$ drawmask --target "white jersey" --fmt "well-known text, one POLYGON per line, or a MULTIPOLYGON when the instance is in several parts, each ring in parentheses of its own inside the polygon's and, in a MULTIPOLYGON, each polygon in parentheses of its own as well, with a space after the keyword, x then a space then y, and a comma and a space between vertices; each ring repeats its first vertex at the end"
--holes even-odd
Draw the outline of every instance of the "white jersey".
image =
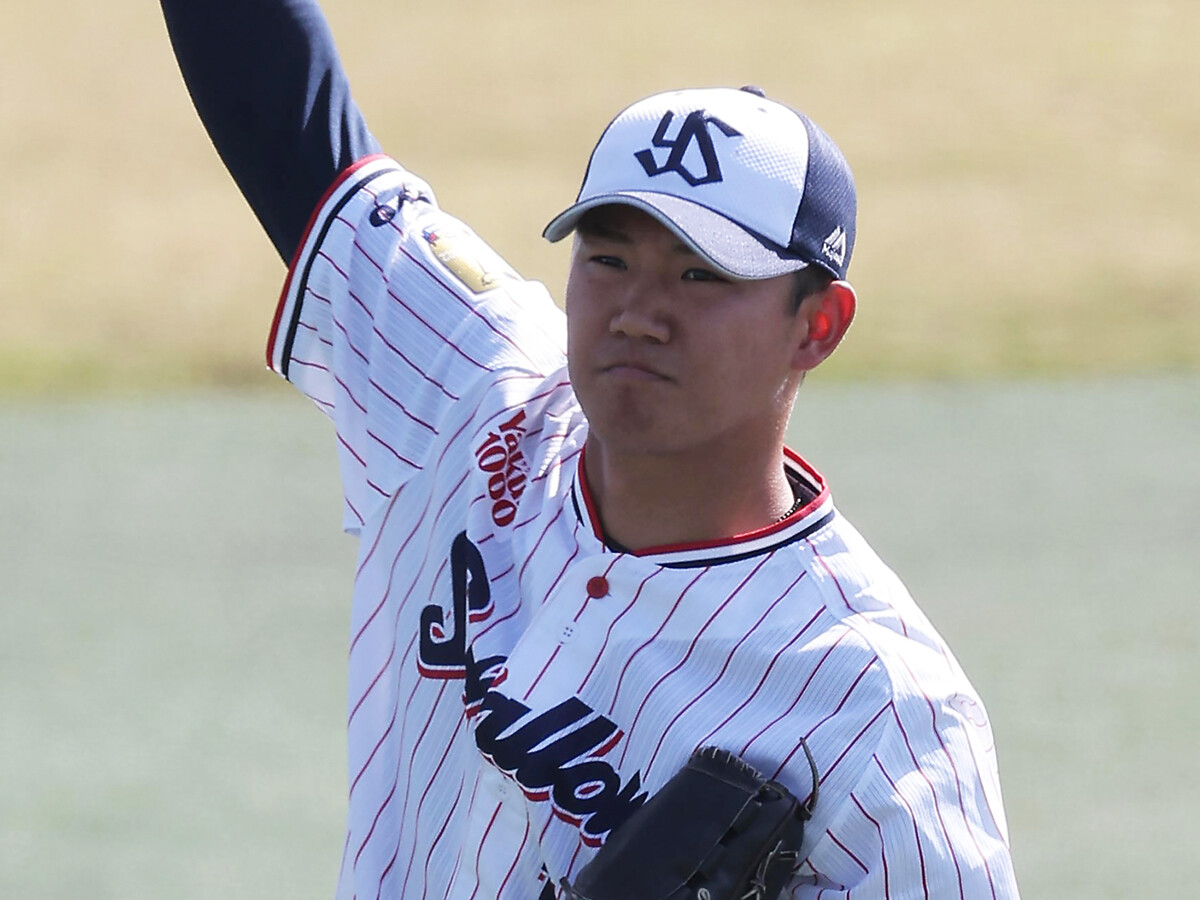
POLYGON ((801 737, 815 756, 821 791, 802 846, 803 864, 789 889, 794 897, 1016 898, 990 728, 982 705, 950 652, 894 576, 835 509, 820 475, 796 455, 787 458, 788 475, 814 499, 776 526, 721 542, 620 553, 604 541, 580 467, 587 426, 566 376, 564 318, 541 285, 522 280, 462 224, 439 210, 428 186, 385 157, 368 157, 343 174, 321 202, 289 274, 268 349, 269 361, 334 420, 345 496, 345 528, 360 539, 349 654, 349 824, 338 890, 339 900, 523 900, 553 896, 561 878, 574 876, 608 834, 705 744, 732 750, 804 799, 813 789, 801 737))

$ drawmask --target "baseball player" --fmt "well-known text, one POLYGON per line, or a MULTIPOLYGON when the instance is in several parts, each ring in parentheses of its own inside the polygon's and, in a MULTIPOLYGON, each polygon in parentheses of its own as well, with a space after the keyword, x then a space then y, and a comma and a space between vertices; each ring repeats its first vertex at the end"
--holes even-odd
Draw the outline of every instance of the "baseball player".
POLYGON ((700 746, 723 747, 803 798, 813 795, 810 749, 820 790, 787 891, 796 898, 1016 898, 990 725, 981 702, 951 653, 895 577, 836 509, 822 475, 783 442, 792 402, 805 374, 833 353, 855 314, 856 296, 845 278, 855 238, 855 187, 836 145, 811 120, 751 89, 675 90, 634 103, 610 122, 593 151, 577 200, 548 224, 546 238, 573 242, 564 316, 541 285, 524 280, 466 226, 440 209, 429 185, 381 152, 354 102, 316 0, 161 0, 173 44, 192 97, 216 147, 289 269, 268 340, 267 361, 333 420, 344 495, 344 529, 360 540, 349 643, 348 824, 337 898, 551 898, 700 746))

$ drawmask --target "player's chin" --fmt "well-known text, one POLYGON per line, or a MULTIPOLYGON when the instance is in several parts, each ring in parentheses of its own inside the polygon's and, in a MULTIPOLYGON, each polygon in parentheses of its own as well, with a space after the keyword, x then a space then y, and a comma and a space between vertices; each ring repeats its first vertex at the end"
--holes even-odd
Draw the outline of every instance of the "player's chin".
POLYGON ((685 447, 688 439, 685 424, 660 408, 631 404, 615 409, 606 409, 596 416, 589 415, 589 433, 609 451, 627 456, 661 456, 676 453, 685 447))
POLYGON ((592 380, 587 391, 577 391, 578 398, 589 420, 602 419, 616 425, 624 423, 628 428, 641 429, 651 428, 665 417, 669 418, 672 410, 669 384, 661 379, 644 378, 640 376, 605 376, 592 380))

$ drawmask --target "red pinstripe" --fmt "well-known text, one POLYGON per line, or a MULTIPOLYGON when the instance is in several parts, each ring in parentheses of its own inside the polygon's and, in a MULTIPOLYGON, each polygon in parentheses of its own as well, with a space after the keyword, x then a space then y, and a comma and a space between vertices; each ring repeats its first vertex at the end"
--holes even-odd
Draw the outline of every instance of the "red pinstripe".
MULTIPOLYGON (((384 525, 395 507, 398 495, 394 494, 388 502, 381 525, 376 531, 374 539, 362 560, 357 567, 355 573, 355 579, 356 585, 363 574, 364 570, 373 558, 375 553, 378 548, 385 530, 384 525)), ((352 639, 349 650, 353 650, 354 645, 357 641, 358 635, 352 639)), ((425 509, 427 510, 431 501, 427 500, 425 509)))
MULTIPOLYGON (((419 532, 428 515, 432 499, 432 494, 427 498, 421 514, 412 530, 402 543, 393 560, 389 572, 389 577, 379 601, 352 639, 349 650, 352 654, 363 633, 383 607, 390 593, 394 574, 399 555, 419 532)), ((394 494, 378 530, 374 542, 356 571, 356 581, 361 577, 366 567, 373 557, 387 526, 387 521, 395 507, 395 496, 394 494)), ((452 491, 439 511, 439 516, 455 493, 465 484, 461 481, 452 491)), ((466 427, 465 422, 451 439, 451 446, 466 427)), ((442 455, 444 459, 446 450, 442 455)))
MULTIPOLYGON (((349 277, 347 272, 334 260, 323 249, 319 249, 315 256, 322 259, 332 267, 344 281, 349 282, 349 277)), ((335 221, 341 221, 345 224, 345 220, 337 219, 335 216, 335 221)))
MULTIPOLYGON (((540 606, 544 607, 550 596, 552 595, 573 561, 579 553, 580 547, 576 540, 575 549, 564 562, 558 574, 544 594, 540 606)), ((554 650, 542 669, 527 689, 522 699, 527 700, 561 647, 561 642, 554 650)), ((576 614, 575 621, 579 620, 576 614)))
MULTIPOLYGON (((966 808, 962 791, 962 780, 958 767, 937 726, 937 716, 935 706, 927 694, 922 694, 922 698, 929 708, 932 730, 944 755, 954 774, 956 794, 958 801, 958 809, 963 815, 965 829, 970 836, 979 857, 983 863, 993 900, 996 900, 995 883, 988 860, 965 813, 966 808)), ((907 660, 902 658, 901 663, 915 680, 915 676, 907 660)), ((950 852, 954 858, 953 846, 950 852)), ((956 869, 958 859, 955 857, 956 869)), ((961 872, 960 874, 960 890, 961 888, 961 872)))
MULTIPOLYGON (((429 847, 429 851, 425 856, 423 871, 423 881, 426 886, 429 881, 429 867, 431 860, 435 858, 437 847, 445 833, 461 798, 466 776, 460 777, 458 790, 451 804, 446 818, 429 847)), ((418 841, 414 839, 405 877, 399 896, 403 897, 406 893, 408 880, 412 872, 418 841)), ((399 848, 397 846, 397 856, 399 848)))
POLYGON ((891 787, 894 794, 904 806, 913 825, 914 840, 917 850, 922 882, 924 897, 928 900, 929 893, 924 855, 915 813, 907 799, 903 795, 877 755, 873 755, 872 758, 882 775, 891 787))
MULTIPOLYGON (((494 333, 501 338, 511 347, 518 352, 537 368, 536 364, 524 349, 513 341, 511 336, 501 331, 489 320, 480 314, 476 307, 466 302, 459 292, 449 285, 433 270, 428 267, 423 260, 409 252, 401 243, 396 249, 417 266, 435 283, 440 287, 465 309, 468 315, 478 320, 494 333)), ((390 224, 391 228, 403 234, 402 230, 393 218, 390 224)), ((384 272, 378 263, 371 259, 364 251, 363 255, 384 272)))
MULTIPOLYGON (((937 728, 935 706, 927 695, 922 696, 930 710, 932 730, 945 757, 955 775, 955 784, 959 802, 958 807, 960 811, 964 809, 960 777, 954 760, 937 728)), ((897 710, 893 706, 893 710, 898 725, 904 737, 915 766, 929 785, 933 797, 935 809, 944 834, 949 835, 938 799, 938 795, 931 781, 919 764, 897 710)), ((996 900, 995 885, 988 862, 969 823, 964 818, 964 825, 974 844, 979 857, 983 861, 993 900, 996 900)), ((850 604, 838 579, 831 568, 812 543, 808 541, 815 557, 827 571, 842 597, 848 609, 858 613, 850 604)), ((959 886, 960 895, 965 899, 961 868, 952 842, 948 838, 946 842, 956 870, 959 886)), ((901 657, 900 661, 913 678, 914 683, 918 683, 907 661, 901 657)))
POLYGON ((391 790, 377 810, 371 825, 366 836, 362 841, 354 857, 354 866, 356 870, 359 861, 376 828, 378 821, 384 810, 389 804, 396 791, 397 784, 393 783, 391 790))
POLYGON ((317 300, 327 306, 332 310, 333 302, 331 298, 321 293, 310 285, 306 285, 304 296, 317 300))
POLYGON ((875 826, 880 841, 880 858, 882 862, 884 895, 885 900, 890 900, 890 883, 885 842, 881 825, 867 810, 852 792, 849 797, 863 816, 875 826))
POLYGON ((595 655, 592 665, 584 677, 576 691, 577 695, 581 693, 594 672, 607 647, 609 640, 616 625, 623 617, 633 609, 645 586, 653 578, 664 573, 666 569, 656 569, 640 583, 632 598, 625 608, 615 617, 611 621, 606 631, 605 637, 600 648, 595 655))
POLYGON ((831 832, 827 829, 825 833, 858 867, 862 869, 863 873, 867 874, 869 870, 856 855, 831 832))
MULTIPOLYGON (((518 573, 518 581, 523 582, 525 578, 525 572, 531 561, 537 554, 542 542, 546 537, 550 530, 562 515, 565 507, 560 506, 543 529, 520 569, 518 573)), ((578 549, 578 541, 576 545, 578 549)))
POLYGON ((399 348, 388 340, 378 328, 373 328, 372 332, 389 351, 399 358, 426 381, 438 388, 447 398, 453 401, 459 401, 460 397, 449 392, 447 388, 417 367, 399 348))
POLYGON ((422 471, 424 467, 403 456, 390 445, 371 430, 367 429, 365 433, 368 437, 376 442, 381 447, 386 450, 399 461, 409 466, 418 471, 422 471))
POLYGON ((333 346, 333 342, 321 334, 319 329, 308 323, 301 320, 297 322, 297 326, 313 333, 318 341, 332 348, 333 346))
MULTIPOLYGON (((411 850, 406 869, 406 875, 400 894, 401 898, 405 895, 405 891, 419 844, 421 813, 428 795, 435 786, 442 787, 438 779, 442 769, 450 755, 453 744, 453 738, 446 746, 439 761, 418 802, 416 813, 413 820, 416 832, 411 843, 411 850)), ((447 813, 446 817, 431 847, 426 860, 426 882, 428 877, 428 863, 438 843, 452 819, 465 783, 465 775, 460 775, 458 792, 447 813)), ((396 834, 396 846, 392 857, 394 861, 398 856, 404 833, 404 821, 396 834)), ((456 736, 464 721, 460 719, 455 735, 456 736)))
POLYGON ((365 470, 366 464, 362 458, 349 443, 340 432, 337 436, 337 440, 354 458, 365 470))
MULTIPOLYGON (((322 408, 332 413, 336 408, 335 404, 332 403, 306 393, 305 396, 322 408)), ((360 523, 362 520, 360 516, 360 523)))
MULTIPOLYGON (((675 666, 663 673, 645 694, 629 728, 630 733, 634 731, 642 713, 646 708, 651 697, 665 681, 669 677, 681 669, 687 662, 702 636, 716 619, 750 581, 775 554, 771 553, 765 556, 726 597, 697 631, 683 657, 675 666)), ((664 730, 658 746, 660 747, 667 732, 682 713, 682 710, 667 726, 664 730)), ((623 765, 629 744, 625 744, 620 759, 620 765, 623 765)))
POLYGON ((561 468, 567 463, 571 461, 582 452, 582 445, 571 452, 556 458, 553 463, 549 466, 545 472, 530 480, 535 482, 543 480, 548 476, 550 472, 555 471, 561 468))
POLYGON ((894 711, 894 707, 890 702, 882 708, 868 721, 837 758, 818 778, 818 785, 823 785, 826 779, 837 767, 849 752, 864 736, 881 716, 890 709, 894 711))
MULTIPOLYGON (((396 704, 393 708, 391 718, 365 761, 354 778, 348 790, 348 797, 353 798, 357 785, 369 767, 376 754, 386 741, 392 730, 398 717, 400 705, 396 704)), ((413 689, 404 708, 409 708, 421 683, 416 680, 413 689)), ((415 634, 406 651, 405 656, 410 653, 416 638, 415 634)))
POLYGON ((321 213, 335 194, 344 187, 352 176, 370 163, 387 158, 384 154, 371 154, 351 164, 338 175, 326 190, 313 208, 289 265, 288 270, 273 317, 266 346, 266 361, 269 368, 273 365, 274 348, 286 301, 291 292, 292 281, 306 244, 311 236, 321 213))
MULTIPOLYGON (((458 292, 444 281, 419 258, 410 253, 402 244, 397 249, 418 267, 428 275, 431 281, 439 287, 463 308, 471 316, 477 319, 529 362, 534 368, 538 368, 537 364, 527 352, 513 341, 512 337, 499 329, 488 319, 480 315, 478 309, 467 303, 458 292)), ((391 293, 389 283, 389 294, 391 293)))
MULTIPOLYGON (((336 219, 349 228, 353 236, 351 244, 361 257, 371 264, 377 271, 381 275, 386 279, 387 272, 382 265, 368 254, 365 247, 358 239, 358 231, 355 224, 339 214, 336 219)), ((368 189, 364 191, 370 195, 377 200, 378 195, 368 189)), ((363 305, 364 311, 373 318, 370 311, 363 305)))
MULTIPOLYGON (((396 646, 394 641, 390 651, 381 667, 351 710, 348 717, 348 724, 353 721, 356 714, 381 678, 388 670, 394 657, 396 646)), ((414 641, 416 636, 414 633, 414 641)))
POLYGON ((505 889, 513 873, 528 840, 531 824, 527 818, 523 836, 520 844, 517 850, 513 855, 513 862, 501 884, 497 896, 502 897, 505 893, 505 889))
POLYGON ((342 389, 355 407, 357 407, 364 415, 368 412, 366 406, 357 399, 350 388, 345 381, 335 374, 332 375, 334 380, 342 389))
POLYGON ((481 885, 479 877, 480 867, 480 862, 482 857, 483 847, 487 844, 487 839, 503 805, 498 803, 486 827, 483 835, 480 841, 476 857, 475 870, 476 885, 471 895, 470 900, 475 900, 481 885))
MULTIPOLYGON (((906 730, 899 714, 899 710, 893 707, 893 716, 902 735, 907 749, 915 770, 926 783, 933 799, 933 804, 943 835, 948 837, 949 833, 942 812, 937 793, 932 781, 922 767, 914 751, 906 730)), ((947 839, 946 844, 955 867, 961 900, 966 900, 961 871, 956 854, 951 841, 947 839)))
POLYGON ((453 343, 446 335, 436 329, 431 323, 421 316, 398 294, 394 292, 389 283, 386 289, 389 297, 405 309, 412 318, 423 325, 427 329, 438 337, 448 349, 452 350, 465 360, 483 371, 491 371, 491 366, 475 359, 453 343))
POLYGON ((365 525, 365 520, 364 518, 355 507, 350 499, 344 496, 343 499, 346 506, 347 506, 357 519, 360 525, 365 525))
POLYGON ((608 709, 608 714, 612 716, 625 677, 634 659, 661 634, 666 625, 678 609, 684 598, 694 585, 709 571, 711 567, 704 567, 680 593, 676 599, 670 611, 659 626, 657 631, 631 654, 622 669, 608 709))
POLYGON ((408 418, 416 424, 428 430, 431 434, 436 435, 437 431, 433 426, 422 419, 416 416, 405 407, 404 404, 382 387, 377 381, 372 378, 368 378, 368 385, 390 402, 408 418))
POLYGON ((579 855, 583 848, 584 844, 582 842, 577 845, 575 850, 568 865, 567 870, 568 873, 573 872, 579 855))
MULTIPOLYGON (((469 820, 472 813, 480 784, 480 773, 477 772, 470 799, 465 816, 469 820)), ((457 850, 454 864, 451 870, 451 874, 447 882, 448 885, 452 883, 460 867, 462 854, 464 847, 464 843, 460 843, 457 850)), ((422 900, 426 899, 429 885, 427 880, 422 892, 422 900)))
MULTIPOLYGON (((375 319, 374 313, 351 287, 348 278, 347 280, 346 294, 352 300, 362 309, 368 320, 373 323, 375 319)), ((364 252, 363 256, 373 262, 364 252)))
MULTIPOLYGON (((751 702, 760 692, 778 661, 787 653, 794 644, 801 640, 826 609, 822 608, 816 612, 791 640, 774 655, 756 686, 743 702, 703 738, 697 742, 697 746, 705 746, 718 731, 726 725, 751 702)), ((801 579, 797 579, 789 588, 794 586, 801 579)), ((789 593, 785 592, 783 596, 786 597, 789 593)))
MULTIPOLYGON (((718 675, 677 713, 665 727, 657 745, 645 765, 647 772, 652 768, 668 732, 683 715, 694 705, 710 692, 713 687, 721 681, 738 650, 742 645, 800 580, 806 574, 802 571, 800 577, 795 580, 785 592, 779 595, 748 630, 727 655, 718 675)), ((704 746, 704 741, 694 745, 697 747, 704 746)))
POLYGON ((295 365, 299 365, 302 367, 314 369, 328 373, 329 369, 324 364, 293 358, 291 362, 295 365))
MULTIPOLYGON (((390 806, 399 785, 399 767, 398 765, 390 790, 378 808, 373 819, 371 828, 362 841, 355 857, 355 865, 373 836, 377 824, 384 811, 390 806)), ((435 718, 431 716, 426 718, 424 726, 413 745, 410 757, 408 777, 406 785, 405 797, 399 818, 401 824, 399 829, 402 833, 409 796, 408 786, 411 782, 412 765, 418 751, 435 718)), ((442 682, 432 708, 436 708, 441 701, 449 682, 442 682)), ((405 716, 401 734, 400 741, 403 742, 403 732, 407 727, 409 717, 405 716)))
POLYGON ((370 367, 370 361, 366 354, 354 346, 347 328, 335 314, 331 314, 331 320, 333 325, 344 335, 346 345, 355 355, 359 357, 366 366, 370 367))
MULTIPOLYGON (((382 676, 388 669, 395 652, 399 623, 403 608, 402 604, 397 604, 396 615, 390 631, 392 643, 387 659, 354 707, 355 713, 374 688, 382 676)), ((449 560, 444 557, 434 577, 434 583, 440 578, 449 560)), ((410 642, 405 658, 406 661, 415 643, 416 634, 410 642)), ((421 568, 417 572, 418 579, 424 569, 424 565, 427 560, 423 559, 421 568)), ((389 574, 389 578, 394 575, 395 565, 394 560, 392 570, 389 574)), ((366 624, 359 634, 365 631, 366 624)), ((352 711, 350 718, 352 721, 353 715, 352 711)))
POLYGON ((824 663, 849 632, 844 629, 834 643, 827 649, 811 672, 790 706, 783 712, 757 732, 742 748, 738 755, 745 756, 752 745, 764 734, 789 715, 802 698, 804 694, 824 663))
MULTIPOLYGON (((518 603, 510 612, 494 620, 484 628, 480 630, 476 636, 476 641, 481 639, 497 626, 509 620, 524 608, 518 603)), ((554 516, 547 528, 553 525, 554 521, 561 515, 562 509, 560 508, 558 513, 554 516)), ((578 541, 576 539, 576 552, 579 548, 578 541)), ((542 533, 544 538, 545 532, 542 533)))

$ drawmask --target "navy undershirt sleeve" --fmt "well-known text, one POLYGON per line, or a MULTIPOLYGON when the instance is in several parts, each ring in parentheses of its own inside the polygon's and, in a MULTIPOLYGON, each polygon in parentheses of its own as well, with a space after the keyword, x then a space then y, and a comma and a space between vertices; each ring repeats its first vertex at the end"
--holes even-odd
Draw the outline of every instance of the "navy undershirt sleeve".
POLYGON ((380 149, 353 99, 325 17, 316 0, 161 0, 171 42, 193 102, 220 156, 285 262, 292 258, 314 207, 341 169, 380 149))

